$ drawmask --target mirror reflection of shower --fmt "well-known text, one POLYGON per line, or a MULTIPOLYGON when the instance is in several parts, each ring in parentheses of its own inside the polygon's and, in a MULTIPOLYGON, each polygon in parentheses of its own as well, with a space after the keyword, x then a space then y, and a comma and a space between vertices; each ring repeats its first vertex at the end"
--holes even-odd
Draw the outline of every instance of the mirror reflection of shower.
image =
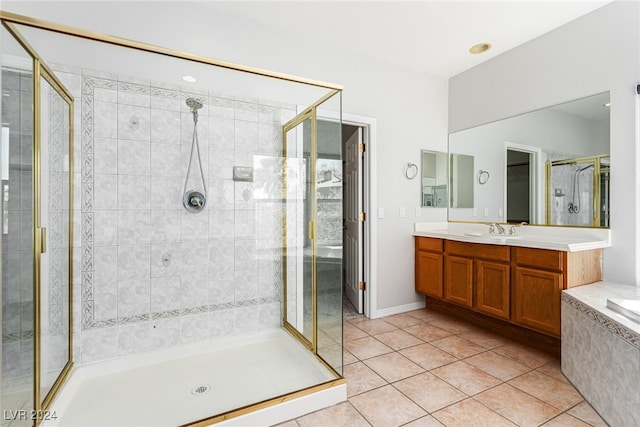
POLYGON ((610 158, 607 154, 602 156, 586 157, 552 161, 548 163, 547 202, 548 200, 547 224, 554 225, 609 227, 609 217, 610 195, 609 190, 610 158))
POLYGON ((594 167, 593 163, 589 165, 576 169, 573 179, 572 191, 571 200, 568 205, 568 209, 569 213, 576 214, 580 213, 580 174, 584 171, 590 168, 594 167))
POLYGON ((192 113, 194 125, 192 143, 187 171, 185 178, 183 194, 183 205, 188 212, 195 213, 201 212, 205 207, 207 199, 207 193, 206 182, 203 170, 202 161, 200 151, 197 131, 198 115, 198 110, 202 108, 203 104, 200 100, 193 98, 187 98, 186 103, 192 113), (188 186, 189 178, 191 174, 192 166, 194 167, 194 157, 196 157, 197 164, 199 169, 202 187, 202 192, 195 189, 187 190, 188 186))

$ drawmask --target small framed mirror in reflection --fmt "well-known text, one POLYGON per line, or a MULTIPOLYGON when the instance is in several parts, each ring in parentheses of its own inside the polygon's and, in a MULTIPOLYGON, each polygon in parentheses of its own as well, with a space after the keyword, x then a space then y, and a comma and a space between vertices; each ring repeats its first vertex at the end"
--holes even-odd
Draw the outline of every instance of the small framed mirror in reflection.
POLYGON ((436 207, 447 208, 447 203, 448 186, 447 161, 448 156, 446 152, 441 152, 422 150, 421 161, 421 206, 426 207, 436 207))

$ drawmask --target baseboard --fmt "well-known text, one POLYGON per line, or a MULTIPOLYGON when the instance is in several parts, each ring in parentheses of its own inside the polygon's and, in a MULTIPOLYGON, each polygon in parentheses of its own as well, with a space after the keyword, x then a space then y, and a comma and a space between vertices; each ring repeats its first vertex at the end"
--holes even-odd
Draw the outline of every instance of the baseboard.
POLYGON ((372 313, 371 319, 384 317, 396 314, 399 314, 411 311, 425 308, 425 301, 419 301, 412 303, 383 309, 379 309, 372 313))

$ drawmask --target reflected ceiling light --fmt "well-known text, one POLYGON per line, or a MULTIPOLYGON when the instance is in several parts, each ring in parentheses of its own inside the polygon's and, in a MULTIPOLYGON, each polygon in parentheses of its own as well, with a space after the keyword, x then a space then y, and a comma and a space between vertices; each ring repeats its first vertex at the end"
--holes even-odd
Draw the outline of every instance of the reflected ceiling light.
POLYGON ((190 75, 183 75, 182 78, 185 82, 193 83, 197 82, 197 79, 194 77, 190 75))
POLYGON ((483 53, 491 49, 492 47, 491 43, 481 43, 474 45, 469 48, 469 52, 472 54, 478 54, 483 53))

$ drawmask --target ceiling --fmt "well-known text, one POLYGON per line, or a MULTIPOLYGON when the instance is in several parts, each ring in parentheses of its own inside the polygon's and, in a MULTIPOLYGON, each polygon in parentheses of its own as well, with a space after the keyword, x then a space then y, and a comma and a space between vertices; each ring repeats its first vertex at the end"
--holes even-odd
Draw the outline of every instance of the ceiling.
POLYGON ((240 16, 269 31, 306 40, 410 70, 448 78, 565 24, 610 2, 593 0, 467 1, 442 0, 438 1, 283 1, 265 1, 205 2, 208 8, 240 16), (489 42, 494 47, 484 54, 472 55, 467 51, 473 44, 489 42))

